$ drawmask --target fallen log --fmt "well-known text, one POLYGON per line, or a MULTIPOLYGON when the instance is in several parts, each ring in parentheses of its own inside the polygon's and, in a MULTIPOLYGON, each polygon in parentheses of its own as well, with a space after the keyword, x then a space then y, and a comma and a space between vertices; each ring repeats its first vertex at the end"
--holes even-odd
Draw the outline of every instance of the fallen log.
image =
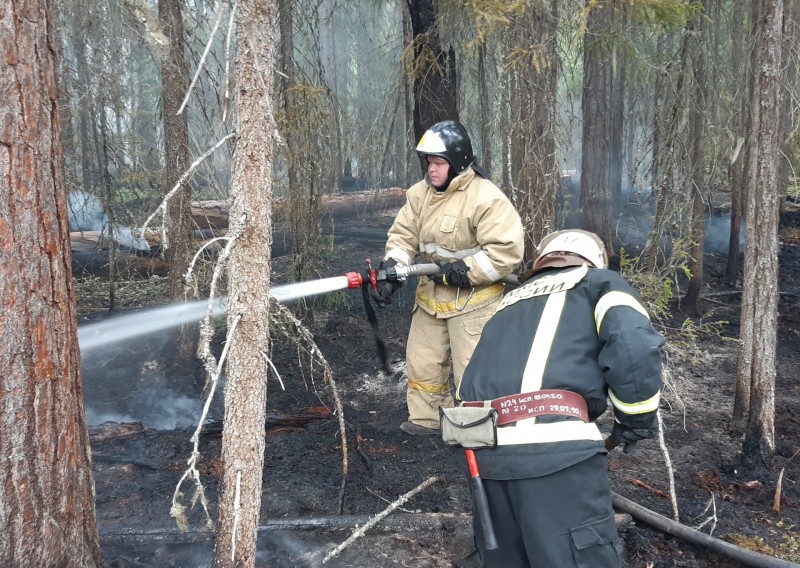
MULTIPOLYGON (((325 407, 309 407, 298 413, 290 414, 281 414, 268 411, 264 429, 271 431, 288 428, 302 428, 312 421, 329 418, 332 414, 331 410, 325 407)), ((135 439, 144 436, 147 430, 141 422, 127 422, 121 423, 110 422, 97 426, 89 427, 89 434, 90 442, 96 444, 113 440, 135 439)), ((222 434, 223 420, 212 420, 205 424, 201 435, 213 436, 222 434)))
MULTIPOLYGON (((384 213, 393 208, 401 206, 405 201, 406 190, 402 188, 389 188, 377 190, 334 194, 326 194, 321 196, 320 212, 322 216, 329 216, 335 219, 356 216, 364 217, 384 213)), ((228 228, 229 201, 212 200, 214 201, 193 201, 191 205, 192 217, 197 229, 202 230, 210 229, 215 230, 228 228)), ((288 200, 284 199, 278 199, 273 204, 273 223, 287 221, 288 200)))
POLYGON ((94 444, 105 442, 114 439, 118 440, 125 439, 136 439, 142 437, 145 432, 145 426, 140 422, 129 422, 123 423, 110 422, 88 428, 90 442, 94 444))
MULTIPOLYGON (((140 542, 163 541, 174 543, 200 542, 213 540, 215 535, 213 531, 200 529, 184 532, 174 526, 157 528, 119 528, 112 530, 104 530, 100 527, 100 535, 104 544, 131 544, 140 542)), ((340 515, 318 517, 270 519, 259 525, 258 532, 319 530, 324 531, 340 531, 351 530, 355 527, 364 525, 372 519, 372 515, 340 515)), ((372 530, 384 532, 396 532, 415 529, 432 530, 438 529, 445 525, 462 525, 466 527, 471 526, 472 518, 469 513, 397 513, 386 518, 372 530)))
MULTIPOLYGON (((174 525, 155 528, 121 528, 107 529, 100 527, 100 536, 103 544, 133 544, 157 541, 173 543, 186 543, 212 541, 215 537, 214 531, 200 529, 183 532, 174 525)), ((384 518, 370 530, 377 532, 392 532, 415 531, 430 532, 446 527, 460 526, 467 530, 472 527, 472 515, 468 513, 395 513, 384 518)), ((374 515, 335 515, 331 516, 270 519, 258 526, 258 533, 278 531, 348 531, 358 526, 362 526, 374 518, 374 515)), ((618 526, 631 523, 630 515, 618 514, 614 516, 618 526)))
MULTIPOLYGON (((300 413, 290 414, 279 414, 272 412, 268 412, 265 427, 267 432, 273 432, 286 429, 295 428, 303 428, 308 425, 311 421, 329 418, 332 413, 328 408, 322 407, 311 407, 300 413)), ((222 434, 223 428, 223 424, 222 420, 213 420, 205 424, 200 436, 217 436, 222 434)))
POLYGON ((662 531, 691 543, 702 546, 710 550, 733 560, 744 566, 751 566, 755 568, 800 568, 799 564, 769 556, 745 549, 721 540, 679 523, 652 511, 612 491, 612 503, 614 507, 627 513, 634 518, 641 520, 662 531))
POLYGON ((145 469, 156 470, 160 469, 158 465, 152 462, 132 458, 125 456, 105 454, 93 452, 91 456, 93 463, 101 462, 106 463, 119 464, 136 466, 145 469))

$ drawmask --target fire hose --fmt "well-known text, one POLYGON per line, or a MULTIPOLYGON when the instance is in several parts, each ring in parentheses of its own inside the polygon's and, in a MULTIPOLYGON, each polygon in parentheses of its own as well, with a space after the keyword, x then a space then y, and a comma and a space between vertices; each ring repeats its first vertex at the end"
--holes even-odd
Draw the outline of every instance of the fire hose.
MULTIPOLYGON (((227 312, 227 299, 217 298, 212 301, 204 300, 162 307, 113 318, 92 324, 79 326, 78 337, 81 352, 86 352, 141 335, 151 333, 201 320, 210 310, 211 316, 219 316, 227 312)), ((362 288, 367 313, 374 331, 382 364, 386 369, 385 356, 385 347, 377 330, 377 318, 373 307, 368 303, 369 286, 376 288, 379 281, 388 279, 403 282, 409 277, 436 274, 441 268, 435 263, 426 263, 407 266, 399 265, 386 269, 374 269, 367 258, 367 270, 363 272, 349 272, 343 275, 315 280, 278 285, 270 289, 270 297, 279 303, 284 304, 300 299, 341 290, 362 288)), ((518 284, 517 276, 512 274, 502 279, 503 283, 518 284)))
MULTIPOLYGON (((649 524, 657 529, 696 545, 702 546, 716 553, 736 561, 742 565, 755 568, 800 568, 800 564, 759 553, 716 538, 663 516, 632 501, 613 491, 611 491, 612 503, 615 508, 649 524)), ((604 441, 606 450, 610 452, 620 445, 620 441, 609 436, 604 441)))
MULTIPOLYGON (((379 281, 390 281, 403 282, 410 276, 432 275, 440 272, 440 266, 434 263, 428 263, 409 265, 397 264, 387 268, 373 268, 370 259, 366 259, 367 269, 365 273, 355 272, 349 272, 344 275, 349 289, 361 288, 366 313, 374 334, 379 359, 382 367, 386 373, 390 373, 388 366, 386 347, 380 333, 376 311, 370 301, 370 286, 376 290, 379 281)), ((503 278, 503 283, 518 284, 518 278, 514 273, 503 278)))

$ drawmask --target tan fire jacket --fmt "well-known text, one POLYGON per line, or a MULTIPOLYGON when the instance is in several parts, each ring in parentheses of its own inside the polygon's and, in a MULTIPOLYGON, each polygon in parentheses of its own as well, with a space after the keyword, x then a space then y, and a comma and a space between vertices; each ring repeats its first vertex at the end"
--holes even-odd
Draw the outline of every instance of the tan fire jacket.
POLYGON ((452 262, 462 258, 469 267, 468 277, 473 286, 472 290, 434 284, 428 277, 420 277, 416 293, 416 304, 432 315, 443 318, 466 313, 484 306, 502 294, 504 286, 499 280, 513 271, 522 260, 524 249, 522 224, 519 215, 507 197, 490 181, 479 176, 470 168, 451 181, 445 192, 437 192, 425 179, 408 189, 406 203, 401 209, 388 233, 385 256, 407 264, 413 264, 417 255, 421 255, 419 263, 452 262))

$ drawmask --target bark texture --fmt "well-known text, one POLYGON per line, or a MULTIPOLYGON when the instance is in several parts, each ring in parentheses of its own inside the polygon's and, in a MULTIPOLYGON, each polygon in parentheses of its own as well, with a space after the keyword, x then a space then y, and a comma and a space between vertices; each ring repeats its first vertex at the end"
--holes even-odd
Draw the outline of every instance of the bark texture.
POLYGON ((232 184, 231 234, 238 239, 229 261, 229 297, 228 322, 230 349, 226 372, 225 405, 222 451, 223 468, 214 567, 255 567, 257 532, 260 511, 264 457, 267 391, 269 330, 269 296, 272 231, 271 220, 273 151, 276 127, 272 104, 276 38, 275 5, 273 1, 243 0, 238 3, 237 23, 236 100, 236 143, 232 184))
POLYGON ((584 72, 582 106, 583 124, 581 174, 581 225, 583 229, 594 232, 605 242, 609 253, 613 253, 612 211, 611 170, 613 119, 613 62, 611 56, 611 47, 603 41, 607 39, 613 20, 613 4, 595 3, 590 0, 586 3, 591 5, 584 41, 584 72))
POLYGON ((414 103, 413 117, 415 140, 419 140, 427 129, 437 122, 450 119, 458 121, 458 89, 455 53, 454 48, 445 49, 441 44, 438 27, 436 3, 432 0, 407 0, 413 33, 414 53, 413 83, 414 103))
POLYGON ((513 180, 517 205, 525 229, 525 266, 529 266, 536 257, 536 247, 544 235, 554 230, 555 198, 559 176, 555 157, 556 143, 554 130, 556 101, 556 80, 558 65, 556 38, 557 2, 551 1, 540 5, 533 3, 528 7, 525 17, 515 30, 514 37, 517 48, 530 50, 527 56, 518 63, 512 74, 513 93, 511 100, 514 119, 511 123, 511 176, 513 180))
POLYGON ((100 567, 101 558, 94 511, 94 490, 82 396, 74 292, 72 288, 66 198, 58 122, 54 32, 51 26, 51 4, 45 1, 8 0, 0 11, 0 35, 3 39, 3 58, 0 64, 0 90, 3 102, 0 112, 0 284, 3 300, 0 327, 3 339, 0 357, 3 378, 0 382, 0 446, 2 482, 0 497, 0 525, 5 530, 0 542, 0 565, 12 567, 100 567))
POLYGON ((707 81, 705 60, 709 56, 706 48, 707 26, 703 17, 696 17, 690 29, 696 29, 698 33, 693 52, 693 64, 696 95, 692 103, 690 128, 692 148, 691 155, 691 180, 692 212, 690 232, 690 268, 691 276, 688 282, 684 305, 688 314, 696 316, 702 315, 700 301, 704 272, 705 206, 703 195, 706 187, 704 154, 706 113, 707 81))
POLYGON ((757 62, 750 137, 753 145, 748 166, 749 174, 745 215, 747 240, 745 246, 741 320, 741 349, 738 363, 736 400, 740 399, 745 391, 749 391, 749 401, 742 456, 744 463, 754 467, 761 467, 769 461, 775 447, 774 433, 778 284, 777 230, 778 226, 778 182, 779 166, 774 158, 779 152, 781 81, 781 35, 783 12, 783 0, 763 0, 756 43, 757 62))
MULTIPOLYGON (((165 193, 170 191, 190 166, 188 119, 186 112, 177 114, 189 87, 189 70, 184 51, 184 30, 182 14, 182 0, 159 0, 158 11, 163 28, 169 39, 169 49, 161 60, 162 106, 165 147, 165 193)), ((190 185, 184 184, 169 202, 165 221, 167 225, 168 247, 166 251, 166 260, 170 265, 170 296, 173 301, 185 301, 186 295, 183 278, 188 268, 191 257, 193 223, 191 213, 191 203, 192 191, 190 185)))
MULTIPOLYGON (((726 268, 726 279, 729 285, 734 286, 739 276, 740 234, 741 230, 743 190, 744 154, 745 134, 748 111, 746 103, 747 98, 745 94, 748 89, 739 89, 735 95, 734 106, 734 115, 731 121, 732 134, 735 140, 728 172, 731 190, 731 217, 728 256, 726 268)), ((748 66, 743 54, 748 35, 744 33, 745 26, 742 18, 733 18, 731 22, 731 72, 733 77, 748 77, 748 66)), ((733 11, 739 14, 745 14, 745 0, 734 0, 733 11)))

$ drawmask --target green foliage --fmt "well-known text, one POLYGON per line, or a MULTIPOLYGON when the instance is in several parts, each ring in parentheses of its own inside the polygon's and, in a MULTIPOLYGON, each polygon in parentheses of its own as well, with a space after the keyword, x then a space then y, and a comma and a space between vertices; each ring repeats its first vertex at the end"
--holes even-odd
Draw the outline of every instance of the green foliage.
POLYGON ((774 546, 765 541, 761 536, 734 534, 727 538, 732 544, 750 550, 766 555, 792 562, 796 562, 800 561, 800 534, 792 527, 782 527, 782 522, 776 525, 780 530, 780 542, 774 546))
POLYGON ((800 562, 800 535, 794 535, 789 536, 785 534, 784 539, 778 546, 778 550, 777 557, 794 562, 800 562))
POLYGON ((350 310, 354 304, 352 293, 344 290, 337 291, 317 296, 312 299, 312 305, 315 310, 319 308, 329 310, 350 310))
POLYGON ((674 243, 673 252, 669 262, 655 271, 640 270, 639 258, 629 256, 624 248, 620 248, 620 272, 639 294, 655 326, 661 329, 667 336, 676 356, 680 359, 689 359, 698 355, 698 343, 703 335, 723 338, 723 331, 729 322, 714 319, 714 312, 709 310, 703 318, 697 319, 686 318, 676 327, 671 322, 673 315, 673 308, 677 300, 676 289, 681 278, 691 278, 687 239, 677 239, 674 243))
POLYGON ((686 25, 687 21, 703 9, 701 2, 685 2, 681 0, 629 0, 626 4, 631 21, 642 24, 658 26, 668 32, 677 30, 686 25))
POLYGON ((671 269, 661 270, 653 272, 637 270, 638 258, 629 256, 624 248, 619 250, 620 260, 620 273, 637 291, 640 295, 644 304, 653 320, 659 322, 663 322, 669 318, 670 303, 674 298, 674 291, 673 282, 676 275, 676 270, 688 270, 687 265, 680 265, 671 269))
MULTIPOLYGON (((167 277, 153 275, 146 279, 138 278, 122 279, 117 281, 115 289, 115 302, 117 309, 133 308, 153 304, 155 300, 162 300, 168 297, 169 281, 167 277)), ((78 312, 82 314, 103 311, 107 310, 109 305, 109 281, 107 277, 90 276, 83 278, 74 279, 74 287, 78 312)))
POLYGON ((800 176, 791 176, 787 185, 787 196, 796 201, 800 200, 800 176))
POLYGON ((533 69, 537 74, 542 72, 553 64, 549 57, 547 46, 543 44, 536 44, 525 47, 512 47, 506 59, 505 70, 509 70, 517 68, 526 69, 533 69))
POLYGON ((465 4, 475 30, 475 38, 467 43, 467 48, 471 49, 486 42, 487 35, 511 25, 514 19, 523 16, 530 0, 468 0, 465 4))
POLYGON ((316 249, 320 258, 329 261, 334 260, 334 245, 335 239, 334 235, 318 235, 317 240, 316 249))
POLYGON ((733 534, 727 539, 736 546, 762 554, 770 556, 775 556, 775 550, 768 544, 764 540, 761 536, 733 534))

